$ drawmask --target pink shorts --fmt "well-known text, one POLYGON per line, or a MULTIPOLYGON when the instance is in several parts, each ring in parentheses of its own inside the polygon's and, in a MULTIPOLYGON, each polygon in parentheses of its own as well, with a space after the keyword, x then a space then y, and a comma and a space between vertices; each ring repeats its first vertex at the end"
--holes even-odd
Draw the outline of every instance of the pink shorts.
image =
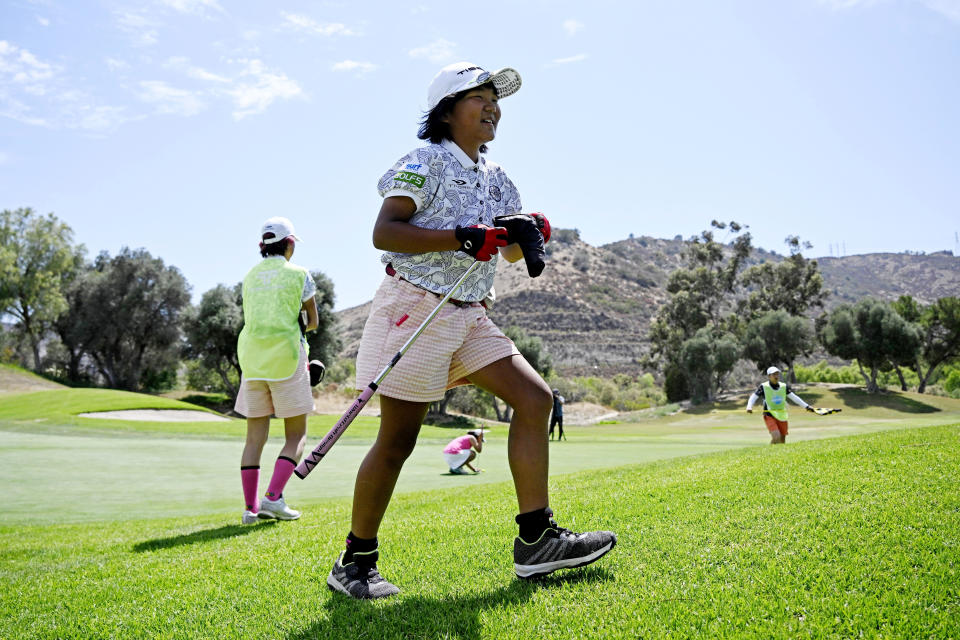
POLYGON ((288 418, 310 413, 315 409, 310 384, 305 349, 301 345, 299 362, 294 375, 287 379, 280 381, 248 380, 242 378, 234 409, 239 414, 249 418, 265 417, 272 415, 278 418, 288 418))
MULTIPOLYGON (((384 396, 414 402, 433 402, 442 398, 446 389, 469 383, 467 376, 498 360, 520 354, 513 342, 503 334, 487 316, 485 308, 479 304, 460 306, 447 303, 379 386, 379 392, 384 396)), ((375 294, 362 336, 357 359, 357 389, 363 389, 374 380, 440 301, 442 296, 426 291, 396 276, 386 276, 375 294)))

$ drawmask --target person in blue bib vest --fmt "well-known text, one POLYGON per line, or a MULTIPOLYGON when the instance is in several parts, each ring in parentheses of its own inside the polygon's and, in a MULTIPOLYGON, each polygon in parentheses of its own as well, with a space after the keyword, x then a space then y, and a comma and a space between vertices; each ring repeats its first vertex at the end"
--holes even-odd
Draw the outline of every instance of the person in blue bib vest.
POLYGON ((815 408, 798 397, 786 383, 780 384, 781 371, 776 366, 772 366, 767 369, 768 381, 761 384, 748 400, 746 411, 752 413, 754 404, 758 399, 763 399, 763 413, 764 421, 771 436, 771 444, 784 444, 788 433, 788 417, 786 400, 788 399, 810 412, 814 412, 815 408))
POLYGON ((241 479, 245 504, 241 523, 250 524, 262 519, 296 520, 302 514, 286 505, 282 492, 301 457, 306 439, 307 416, 314 408, 305 343, 300 324, 301 311, 306 311, 305 331, 313 331, 319 326, 315 284, 308 270, 290 262, 298 238, 290 221, 282 217, 272 217, 264 223, 261 230, 260 252, 263 259, 246 274, 242 287, 244 325, 238 339, 238 356, 242 377, 234 411, 247 418, 247 437, 241 460, 241 479), (261 453, 268 438, 271 414, 284 420, 286 441, 275 464, 273 474, 263 500, 258 498, 261 453))

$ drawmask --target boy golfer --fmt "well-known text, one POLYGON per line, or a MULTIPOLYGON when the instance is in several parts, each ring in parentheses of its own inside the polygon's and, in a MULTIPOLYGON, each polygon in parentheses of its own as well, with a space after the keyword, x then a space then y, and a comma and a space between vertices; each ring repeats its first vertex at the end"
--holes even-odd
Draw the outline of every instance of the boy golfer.
POLYGON ((552 406, 550 388, 486 314, 483 302, 492 288, 499 248, 515 243, 522 248, 529 275, 536 276, 543 270, 543 237, 533 216, 522 215, 518 189, 499 166, 485 159, 486 144, 494 139, 501 114, 500 101, 520 89, 520 75, 511 68, 491 73, 471 63, 457 63, 441 69, 428 89, 427 111, 417 137, 431 143, 407 154, 382 176, 378 186, 383 202, 373 230, 373 244, 383 251, 387 274, 374 297, 357 357, 357 385, 362 389, 378 373, 459 278, 477 260, 479 264, 380 386, 381 424, 377 439, 362 463, 356 479, 351 525, 344 552, 336 559, 327 581, 330 588, 354 598, 383 598, 400 591, 378 573, 378 533, 401 468, 412 451, 429 404, 442 398, 446 389, 463 384, 476 384, 514 407, 508 442, 508 455, 518 502, 519 535, 514 541, 513 558, 516 575, 528 579, 563 568, 588 565, 612 549, 617 537, 609 530, 578 534, 558 526, 549 507, 547 424, 552 406))
POLYGON ((780 383, 781 370, 774 366, 767 368, 768 381, 761 384, 749 398, 746 411, 752 413, 755 402, 759 399, 763 399, 763 413, 764 421, 771 436, 771 444, 784 444, 788 431, 788 421, 786 398, 810 412, 815 412, 814 406, 808 404, 792 392, 789 385, 780 383))

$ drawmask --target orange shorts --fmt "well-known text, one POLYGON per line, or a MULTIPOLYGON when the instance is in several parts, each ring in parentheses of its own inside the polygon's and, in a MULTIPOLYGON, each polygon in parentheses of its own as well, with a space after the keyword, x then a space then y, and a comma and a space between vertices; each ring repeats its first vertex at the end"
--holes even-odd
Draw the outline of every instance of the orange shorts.
MULTIPOLYGON (((441 399, 446 389, 469 383, 467 376, 498 360, 520 354, 513 342, 503 334, 487 316, 485 308, 478 303, 466 307, 447 303, 379 386, 381 395, 397 399, 416 402, 433 402, 441 399)), ((427 291, 397 277, 387 276, 376 293, 364 328, 356 363, 356 388, 363 389, 377 376, 443 297, 427 291)))
POLYGON ((773 433, 774 432, 779 431, 782 436, 788 435, 788 423, 785 421, 781 421, 769 415, 764 415, 764 420, 769 432, 773 433))

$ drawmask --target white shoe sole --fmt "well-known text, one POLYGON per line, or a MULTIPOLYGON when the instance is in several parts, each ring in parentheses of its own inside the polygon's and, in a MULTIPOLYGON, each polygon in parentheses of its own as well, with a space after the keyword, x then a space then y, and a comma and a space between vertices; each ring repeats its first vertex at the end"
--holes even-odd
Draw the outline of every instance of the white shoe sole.
POLYGON ((523 565, 515 564, 515 571, 517 576, 521 578, 528 579, 544 576, 560 569, 581 567, 592 563, 607 553, 613 548, 615 541, 611 542, 589 555, 578 558, 573 558, 560 560, 534 565, 523 565))
POLYGON ((344 594, 352 598, 353 596, 347 591, 345 587, 337 581, 333 575, 332 570, 328 575, 327 580, 327 584, 330 589, 344 594))
POLYGON ((258 515, 263 518, 282 520, 289 521, 298 519, 302 516, 299 512, 294 515, 290 515, 285 513, 268 511, 262 508, 258 515))

